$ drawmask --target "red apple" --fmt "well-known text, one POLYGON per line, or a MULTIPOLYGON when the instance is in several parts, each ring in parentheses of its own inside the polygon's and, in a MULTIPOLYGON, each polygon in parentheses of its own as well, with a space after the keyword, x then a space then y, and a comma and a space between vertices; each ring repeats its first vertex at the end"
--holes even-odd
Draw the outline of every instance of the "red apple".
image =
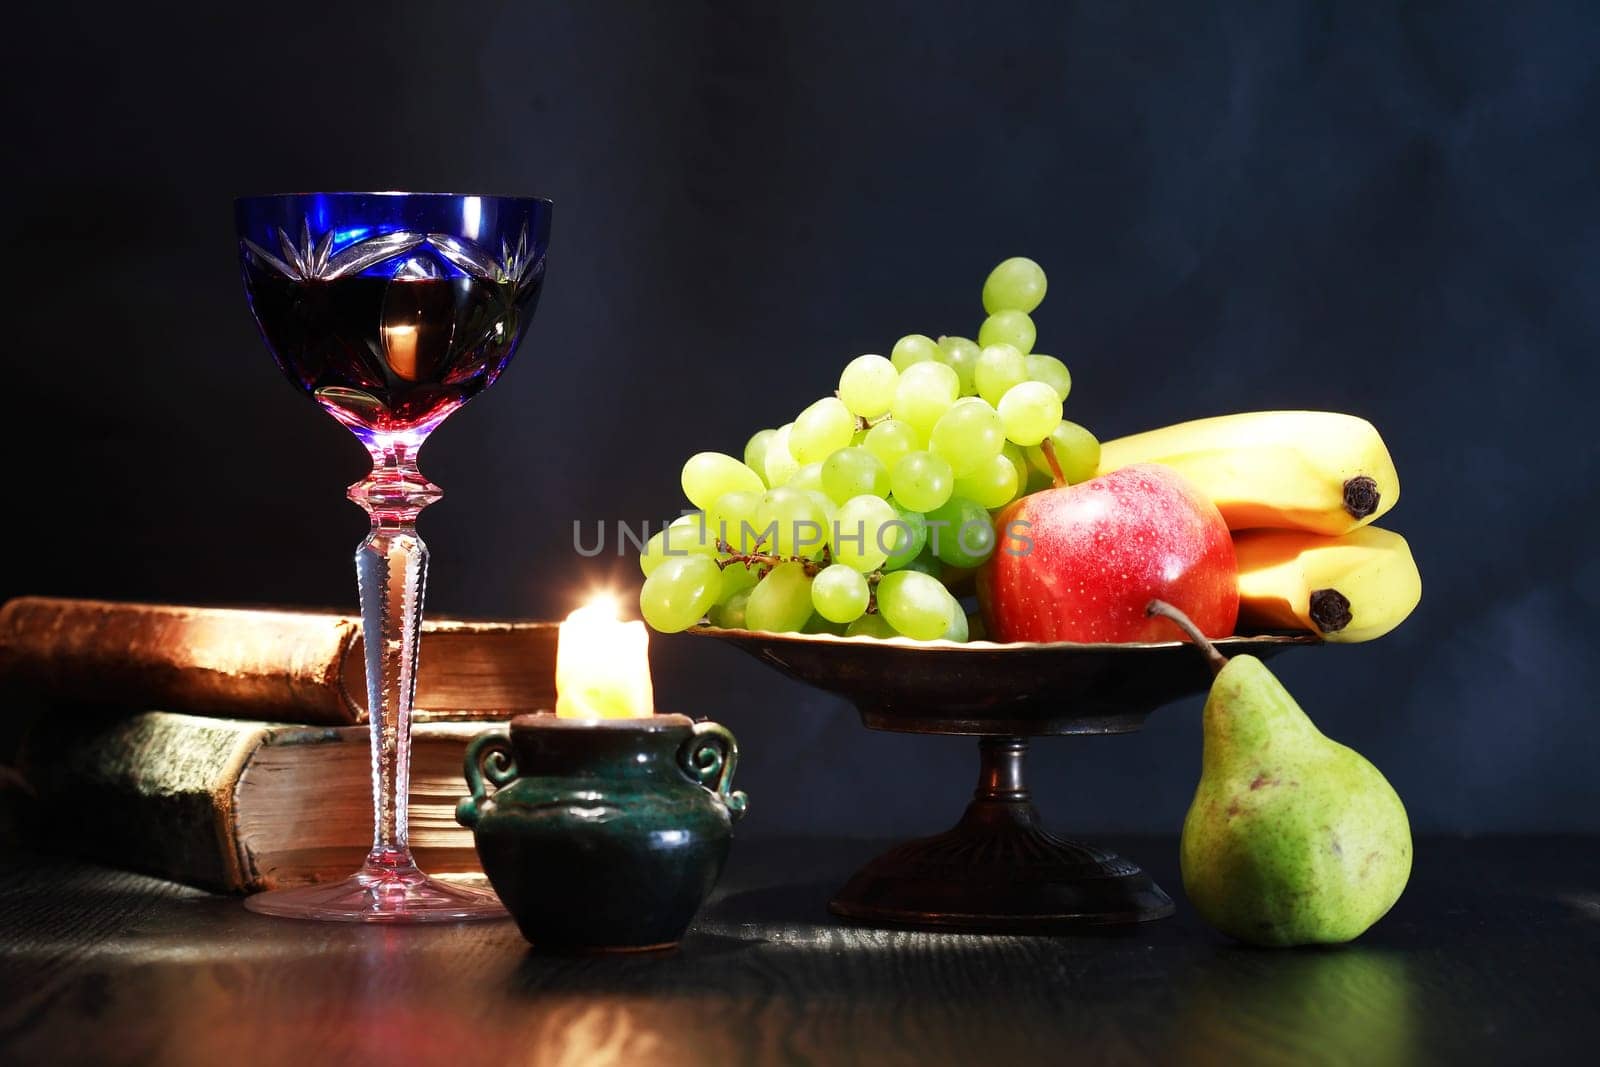
POLYGON ((1074 486, 1043 490, 1012 503, 997 518, 998 547, 978 575, 978 592, 991 641, 1143 642, 1172 640, 1181 636, 1170 620, 1146 617, 1146 605, 1157 597, 1183 610, 1208 637, 1231 635, 1238 613, 1237 565, 1231 536, 1216 506, 1173 469, 1140 463, 1074 486))

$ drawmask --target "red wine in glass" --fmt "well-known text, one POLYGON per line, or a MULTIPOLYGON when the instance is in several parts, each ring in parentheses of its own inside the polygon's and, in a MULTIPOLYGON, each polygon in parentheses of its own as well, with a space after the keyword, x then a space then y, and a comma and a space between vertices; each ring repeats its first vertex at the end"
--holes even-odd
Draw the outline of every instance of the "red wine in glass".
POLYGON ((244 273, 259 326, 281 368, 291 381, 359 435, 427 431, 494 381, 510 359, 538 296, 538 282, 520 288, 513 282, 462 276, 458 277, 354 275, 331 279, 292 279, 247 260, 244 273))

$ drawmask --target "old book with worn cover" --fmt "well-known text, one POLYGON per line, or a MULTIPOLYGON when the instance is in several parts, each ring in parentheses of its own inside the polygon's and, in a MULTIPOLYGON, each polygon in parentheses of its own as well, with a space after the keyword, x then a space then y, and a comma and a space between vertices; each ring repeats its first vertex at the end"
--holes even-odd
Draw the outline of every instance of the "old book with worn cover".
MULTIPOLYGON (((254 891, 342 878, 359 866, 372 840, 370 748, 366 727, 327 728, 270 724, 150 711, 130 717, 51 716, 38 723, 26 738, 21 771, 37 796, 38 819, 52 849, 218 891, 254 891)), ((462 766, 467 742, 482 731, 504 727, 479 722, 430 722, 414 726, 409 809, 411 844, 423 869, 435 874, 481 872, 470 831, 454 822, 455 805, 466 792, 462 766)))
MULTIPOLYGON (((0 684, 34 689, 56 703, 73 701, 135 709, 155 708, 214 716, 338 725, 366 722, 364 650, 359 619, 330 613, 197 607, 24 597, 0 605, 0 684)), ((424 621, 415 700, 417 720, 503 717, 554 706, 555 623, 424 621)))

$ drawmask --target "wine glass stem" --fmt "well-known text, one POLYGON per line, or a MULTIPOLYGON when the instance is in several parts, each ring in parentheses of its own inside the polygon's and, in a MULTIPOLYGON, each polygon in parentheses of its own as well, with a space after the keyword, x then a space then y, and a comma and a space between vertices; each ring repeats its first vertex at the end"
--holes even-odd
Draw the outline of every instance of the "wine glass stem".
POLYGON ((414 529, 419 512, 443 494, 416 469, 416 453, 422 441, 410 435, 383 435, 367 441, 375 465, 368 477, 350 487, 349 498, 369 512, 372 522, 371 532, 355 553, 365 649, 375 819, 373 845, 366 864, 367 872, 380 878, 415 868, 409 851, 407 818, 410 768, 410 730, 428 557, 427 547, 414 529))

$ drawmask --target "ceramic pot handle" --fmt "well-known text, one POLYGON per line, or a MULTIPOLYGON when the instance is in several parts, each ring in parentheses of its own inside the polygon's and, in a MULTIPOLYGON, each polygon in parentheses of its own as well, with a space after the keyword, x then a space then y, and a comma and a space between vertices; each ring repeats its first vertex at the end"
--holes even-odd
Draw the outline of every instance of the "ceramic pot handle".
POLYGON ((692 736, 685 741, 677 753, 680 766, 689 777, 721 798, 735 820, 747 811, 748 799, 745 792, 730 789, 738 757, 738 746, 733 734, 722 725, 712 722, 694 723, 692 736))
POLYGON ((490 787, 496 790, 515 780, 518 774, 509 738, 500 733, 486 732, 475 737, 467 746, 464 763, 464 773, 471 795, 459 801, 456 811, 456 819, 460 824, 469 828, 475 827, 480 815, 479 808, 490 794, 490 787))

